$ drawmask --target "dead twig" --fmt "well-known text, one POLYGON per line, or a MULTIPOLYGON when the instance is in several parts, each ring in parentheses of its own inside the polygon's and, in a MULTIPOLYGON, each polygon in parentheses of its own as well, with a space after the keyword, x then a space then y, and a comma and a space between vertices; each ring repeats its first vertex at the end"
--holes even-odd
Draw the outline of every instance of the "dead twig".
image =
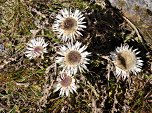
POLYGON ((137 28, 127 17, 123 16, 123 18, 124 18, 127 23, 128 21, 128 23, 135 31, 138 37, 143 44, 143 40, 137 28))

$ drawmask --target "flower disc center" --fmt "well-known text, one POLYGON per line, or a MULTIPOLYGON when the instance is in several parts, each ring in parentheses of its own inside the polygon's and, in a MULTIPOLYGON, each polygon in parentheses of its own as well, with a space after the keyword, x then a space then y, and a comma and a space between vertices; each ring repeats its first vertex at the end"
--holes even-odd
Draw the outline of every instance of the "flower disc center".
POLYGON ((72 81, 72 78, 69 76, 64 76, 64 77, 61 82, 61 84, 63 87, 67 87, 71 85, 72 81))
POLYGON ((70 30, 70 31, 75 29, 75 27, 77 24, 76 20, 72 18, 66 18, 61 24, 61 28, 65 30, 70 30))
POLYGON ((38 46, 34 48, 34 52, 37 53, 41 54, 43 50, 43 47, 42 46, 38 46))
POLYGON ((78 51, 72 50, 74 51, 70 51, 65 57, 65 63, 69 64, 70 65, 76 65, 80 63, 81 61, 81 55, 78 51))
POLYGON ((116 65, 120 68, 124 70, 129 70, 134 67, 135 64, 136 66, 136 57, 134 53, 132 52, 127 51, 123 51, 123 52, 118 53, 116 60, 116 65))

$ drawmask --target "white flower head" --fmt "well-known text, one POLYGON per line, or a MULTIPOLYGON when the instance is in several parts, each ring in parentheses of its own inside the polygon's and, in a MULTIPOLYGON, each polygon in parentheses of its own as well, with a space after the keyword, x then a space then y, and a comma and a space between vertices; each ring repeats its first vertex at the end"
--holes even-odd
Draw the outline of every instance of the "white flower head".
POLYGON ((83 24, 87 22, 82 21, 86 18, 82 16, 84 15, 78 10, 73 11, 75 12, 71 12, 71 9, 67 10, 68 9, 62 9, 56 17, 55 21, 52 27, 54 32, 56 32, 58 36, 59 39, 60 37, 62 41, 67 42, 65 41, 69 41, 73 42, 73 39, 74 41, 76 37, 82 36, 81 32, 79 31, 83 31, 84 30, 82 29, 87 27, 83 24))
POLYGON ((76 84, 75 83, 76 79, 75 81, 74 77, 67 73, 63 73, 65 72, 61 73, 61 74, 57 79, 57 84, 55 84, 55 88, 54 92, 55 92, 59 90, 60 90, 60 94, 58 95, 63 96, 65 96, 63 95, 69 96, 70 92, 72 92, 70 93, 76 92, 77 88, 76 84))
POLYGON ((47 53, 47 48, 45 47, 49 44, 45 43, 45 42, 44 38, 40 37, 36 37, 38 38, 34 38, 30 40, 27 44, 25 54, 29 59, 33 59, 40 56, 43 58, 43 53, 47 53))
POLYGON ((116 48, 116 53, 111 53, 113 57, 113 61, 116 69, 115 72, 115 74, 118 78, 118 76, 122 76, 123 79, 125 79, 129 77, 129 75, 131 72, 136 75, 139 71, 140 72, 143 65, 143 62, 140 58, 140 57, 135 56, 137 55, 141 52, 137 51, 139 49, 134 49, 133 51, 132 46, 130 49, 129 47, 126 43, 125 45, 121 45, 121 46, 116 48))
POLYGON ((60 48, 60 52, 57 52, 57 53, 62 56, 60 56, 56 58, 56 62, 60 64, 60 67, 64 68, 63 69, 63 71, 69 72, 73 74, 76 74, 78 70, 81 72, 85 70, 88 70, 86 66, 86 64, 90 64, 88 63, 89 59, 87 58, 86 57, 91 54, 92 53, 90 53, 86 51, 85 51, 87 47, 86 45, 85 47, 85 45, 80 48, 81 44, 82 45, 80 42, 76 42, 75 45, 71 44, 70 43, 65 46, 63 46, 60 48))

